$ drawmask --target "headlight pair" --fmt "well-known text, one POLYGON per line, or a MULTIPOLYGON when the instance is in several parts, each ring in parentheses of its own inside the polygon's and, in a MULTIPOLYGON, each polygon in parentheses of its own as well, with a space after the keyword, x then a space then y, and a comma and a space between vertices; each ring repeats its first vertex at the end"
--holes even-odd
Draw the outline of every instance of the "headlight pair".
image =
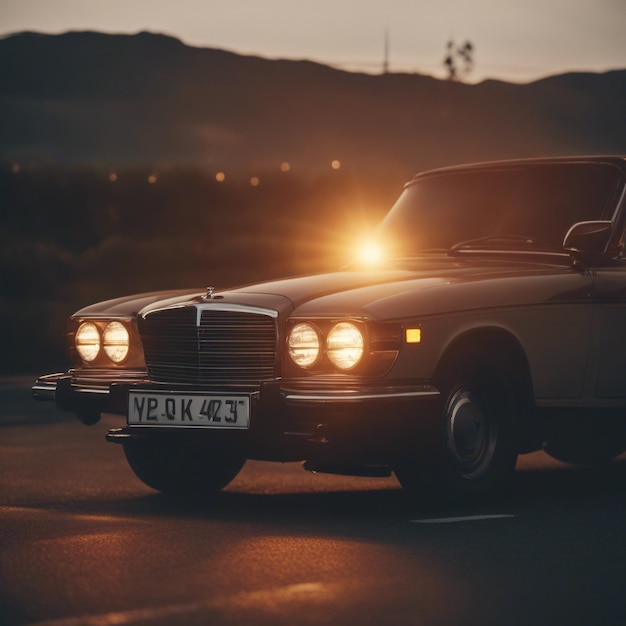
POLYGON ((77 353, 84 362, 91 363, 96 360, 103 350, 113 364, 119 364, 127 358, 130 348, 130 333, 124 324, 118 321, 111 321, 101 330, 94 322, 84 322, 77 329, 74 340, 77 353))
POLYGON ((352 322, 339 322, 334 324, 324 336, 321 330, 313 324, 308 322, 302 322, 295 325, 289 333, 287 341, 288 352, 294 363, 303 368, 310 368, 318 364, 324 353, 333 365, 343 371, 348 371, 356 367, 362 359, 365 352, 365 338, 359 326, 352 322))

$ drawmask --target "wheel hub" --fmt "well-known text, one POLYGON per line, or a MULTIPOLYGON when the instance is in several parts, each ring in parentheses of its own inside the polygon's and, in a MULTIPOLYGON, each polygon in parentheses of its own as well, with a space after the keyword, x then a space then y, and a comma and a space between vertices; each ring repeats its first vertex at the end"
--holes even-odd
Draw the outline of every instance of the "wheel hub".
POLYGON ((488 468, 493 457, 497 435, 494 421, 490 420, 488 410, 476 395, 467 389, 461 389, 455 393, 450 402, 446 414, 447 447, 457 473, 465 479, 475 479, 482 475, 488 468))

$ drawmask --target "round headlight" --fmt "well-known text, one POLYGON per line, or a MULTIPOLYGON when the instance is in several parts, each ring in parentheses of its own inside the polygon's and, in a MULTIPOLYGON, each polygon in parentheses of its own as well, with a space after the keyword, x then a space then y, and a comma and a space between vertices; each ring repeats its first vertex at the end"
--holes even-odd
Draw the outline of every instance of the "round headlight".
POLYGON ((75 347, 81 359, 86 362, 91 362, 95 360, 100 352, 101 342, 100 334, 97 325, 87 322, 80 325, 75 336, 75 347))
POLYGON ((348 370, 353 368, 358 364, 362 357, 364 352, 364 339, 362 334, 358 327, 354 324, 349 322, 340 322, 333 327, 328 334, 327 339, 327 352, 329 360, 338 368, 342 370, 348 370))
POLYGON ((308 323, 298 323, 291 330, 288 337, 288 352, 292 360, 301 367, 305 368, 313 366, 318 360, 320 353, 320 342, 319 335, 314 326, 308 323))
POLYGON ((128 356, 130 340, 128 331, 122 323, 115 321, 111 321, 105 328, 103 334, 103 344, 104 350, 108 357, 115 363, 120 363, 128 356))

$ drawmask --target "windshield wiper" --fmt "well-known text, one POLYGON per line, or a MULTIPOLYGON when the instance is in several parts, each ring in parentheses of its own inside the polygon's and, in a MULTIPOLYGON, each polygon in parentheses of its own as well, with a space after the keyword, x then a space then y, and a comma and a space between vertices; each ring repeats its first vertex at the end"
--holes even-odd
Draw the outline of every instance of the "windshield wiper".
POLYGON ((448 251, 448 255, 453 256, 466 251, 471 251, 483 250, 489 252, 517 252, 530 249, 538 252, 543 251, 568 255, 568 251, 557 245, 539 240, 529 236, 512 234, 511 235, 503 234, 482 237, 459 242, 450 247, 448 251))

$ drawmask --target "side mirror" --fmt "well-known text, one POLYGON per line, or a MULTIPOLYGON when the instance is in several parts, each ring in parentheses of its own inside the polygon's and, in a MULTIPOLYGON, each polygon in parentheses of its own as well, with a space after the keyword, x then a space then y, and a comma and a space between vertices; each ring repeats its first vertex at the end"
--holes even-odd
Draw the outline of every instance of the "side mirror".
POLYGON ((601 254, 605 252, 608 246, 612 230, 613 223, 609 220, 599 220, 597 221, 588 221, 575 223, 568 231, 564 237, 563 248, 574 251, 601 254))

